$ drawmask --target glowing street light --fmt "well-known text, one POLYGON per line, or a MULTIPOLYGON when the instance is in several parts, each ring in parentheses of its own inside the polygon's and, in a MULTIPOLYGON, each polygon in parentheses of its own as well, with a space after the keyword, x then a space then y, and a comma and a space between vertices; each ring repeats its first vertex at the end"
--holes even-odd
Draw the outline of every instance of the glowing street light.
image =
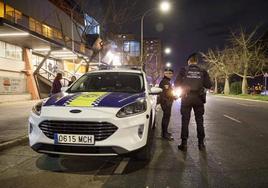
POLYGON ((166 65, 166 67, 170 68, 172 65, 170 62, 167 62, 166 65))
POLYGON ((142 67, 144 66, 143 61, 143 43, 144 27, 144 19, 146 15, 153 11, 158 9, 159 8, 160 11, 164 13, 166 13, 170 11, 171 7, 171 5, 169 1, 166 0, 162 2, 158 5, 160 6, 157 8, 152 8, 144 12, 141 18, 141 40, 140 44, 141 42, 140 49, 141 47, 140 52, 141 50, 140 57, 140 62, 142 63, 142 67))
POLYGON ((170 47, 166 47, 164 51, 164 53, 168 55, 169 54, 170 54, 172 50, 171 49, 170 47))
POLYGON ((159 7, 162 12, 166 12, 170 11, 171 7, 171 5, 168 1, 164 1, 160 3, 159 7))

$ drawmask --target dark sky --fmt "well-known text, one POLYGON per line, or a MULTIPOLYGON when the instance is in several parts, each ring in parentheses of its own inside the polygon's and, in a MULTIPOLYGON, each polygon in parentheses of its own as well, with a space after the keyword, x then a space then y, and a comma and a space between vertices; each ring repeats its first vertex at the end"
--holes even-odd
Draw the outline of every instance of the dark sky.
MULTIPOLYGON (((245 28, 247 31, 251 31, 258 25, 260 26, 259 35, 268 30, 268 0, 176 0, 171 2, 173 3, 172 12, 168 14, 164 15, 157 11, 145 18, 145 36, 152 36, 159 37, 162 39, 164 46, 171 46, 173 50, 172 54, 168 57, 164 56, 165 61, 169 61, 174 64, 174 68, 184 66, 188 55, 194 52, 202 51, 206 52, 208 48, 221 48, 226 44, 226 40, 229 38, 230 30, 237 30, 241 27, 245 28), (161 26, 163 30, 158 32, 159 28, 161 30, 161 26)), ((147 9, 156 5, 158 1, 152 0, 143 0, 146 4, 142 3, 140 8, 147 9)), ((134 31, 139 34, 139 23, 136 22, 131 25, 129 32, 134 31)))
MULTIPOLYGON (((163 42, 163 46, 171 46, 173 50, 172 54, 169 56, 164 56, 164 62, 169 61, 173 63, 173 68, 183 67, 189 54, 200 51, 206 52, 208 48, 222 48, 227 42, 225 41, 229 38, 230 30, 235 31, 240 29, 240 27, 244 28, 248 31, 252 31, 257 25, 260 26, 259 30, 259 34, 263 34, 266 31, 268 31, 268 0, 168 0, 173 4, 172 11, 169 13, 164 15, 157 11, 154 12, 146 17, 144 29, 145 37, 157 37, 161 38, 163 42)), ((138 3, 133 11, 140 13, 157 6, 160 0, 138 0, 138 3)), ((125 26, 122 32, 129 33, 134 33, 140 35, 140 19, 135 22, 132 22, 125 26)), ((90 5, 94 0, 86 0, 87 4, 90 5)), ((125 0, 113 0, 118 3, 127 1, 125 0)), ((98 0, 101 1, 106 2, 109 0, 98 0)))

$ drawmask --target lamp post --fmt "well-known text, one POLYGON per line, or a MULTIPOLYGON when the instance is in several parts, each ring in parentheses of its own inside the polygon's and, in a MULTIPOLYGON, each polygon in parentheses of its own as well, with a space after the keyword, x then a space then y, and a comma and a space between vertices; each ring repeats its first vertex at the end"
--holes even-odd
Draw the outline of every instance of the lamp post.
MULTIPOLYGON (((144 19, 146 15, 155 10, 156 10, 156 8, 152 8, 144 12, 141 18, 141 47, 140 60, 142 67, 143 71, 144 70, 143 55, 143 43, 144 27, 144 19)), ((168 12, 170 10, 171 6, 169 2, 168 1, 164 1, 160 3, 159 7, 160 11, 164 12, 168 12)))

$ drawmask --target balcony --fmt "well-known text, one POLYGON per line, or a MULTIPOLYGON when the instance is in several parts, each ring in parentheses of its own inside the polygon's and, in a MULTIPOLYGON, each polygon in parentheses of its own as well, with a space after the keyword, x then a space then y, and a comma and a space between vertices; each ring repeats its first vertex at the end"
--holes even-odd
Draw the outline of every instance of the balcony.
MULTIPOLYGON (((90 50, 85 47, 85 44, 75 41, 73 42, 71 38, 63 35, 63 32, 59 29, 48 25, 48 24, 40 22, 37 20, 24 14, 21 12, 8 5, 6 5, 4 9, 4 4, 0 1, 0 17, 2 21, 1 25, 5 27, 0 27, 6 32, 10 32, 11 28, 17 31, 17 29, 28 32, 32 35, 41 39, 47 41, 46 44, 41 44, 41 41, 32 42, 36 40, 28 38, 28 42, 22 43, 25 47, 34 48, 58 47, 64 47, 72 50, 72 43, 74 43, 74 52, 85 55, 86 54, 90 54, 90 50), (6 26, 6 31, 4 30, 6 26)), ((5 42, 13 42, 10 39, 6 39, 5 42)), ((17 44, 22 41, 16 42, 16 41, 12 43, 17 44)))

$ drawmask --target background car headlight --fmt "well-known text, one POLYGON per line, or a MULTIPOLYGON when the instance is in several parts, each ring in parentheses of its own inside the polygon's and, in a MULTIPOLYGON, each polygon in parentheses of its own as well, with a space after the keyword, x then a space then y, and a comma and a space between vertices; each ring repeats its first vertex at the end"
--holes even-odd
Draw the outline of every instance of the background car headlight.
POLYGON ((139 99, 133 103, 130 104, 120 109, 119 111, 116 115, 117 117, 121 118, 130 116, 142 113, 146 111, 147 109, 147 104, 145 99, 143 98, 141 99, 139 99))
POLYGON ((33 106, 32 111, 34 113, 39 116, 41 114, 42 104, 43 106, 43 101, 41 101, 39 102, 33 106))

